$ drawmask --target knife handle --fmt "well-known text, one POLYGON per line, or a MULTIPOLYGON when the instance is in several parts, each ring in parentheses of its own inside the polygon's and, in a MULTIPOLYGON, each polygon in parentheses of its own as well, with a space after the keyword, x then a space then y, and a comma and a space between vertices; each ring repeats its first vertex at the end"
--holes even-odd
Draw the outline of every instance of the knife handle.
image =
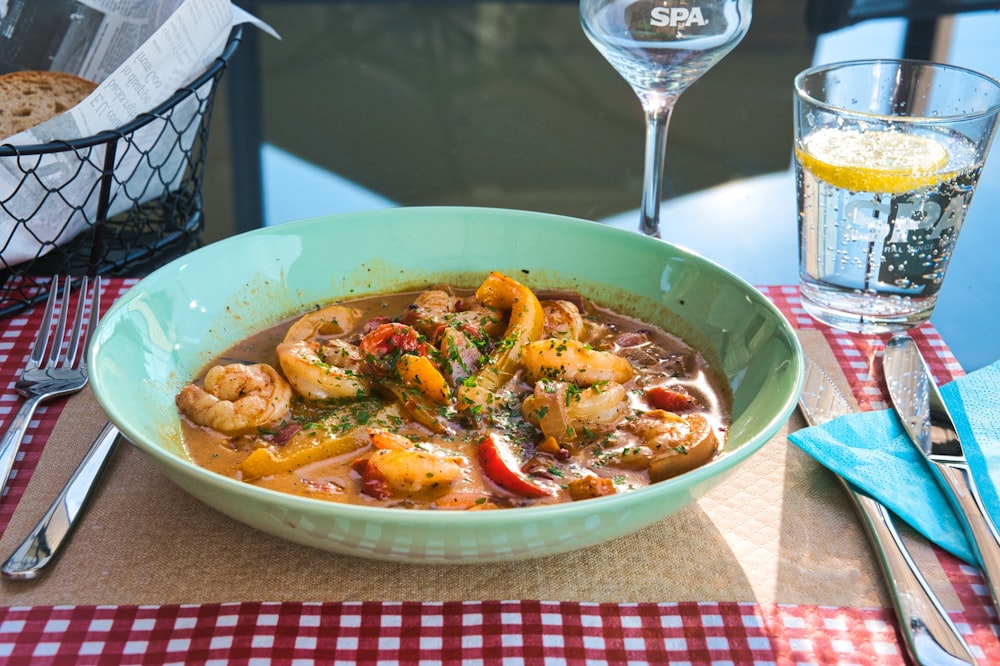
POLYGON ((10 579, 32 579, 37 577, 58 554, 74 528, 77 518, 82 512, 115 446, 120 431, 109 422, 95 440, 68 482, 60 492, 47 512, 28 536, 14 551, 0 568, 1 575, 10 579))
POLYGON ((1000 609, 1000 537, 986 510, 970 470, 967 464, 944 462, 936 462, 933 466, 952 491, 957 517, 965 523, 966 533, 971 536, 972 546, 981 563, 995 607, 1000 609))
POLYGON ((939 664, 976 664, 971 651, 911 557, 897 530, 887 509, 879 502, 857 491, 845 480, 838 476, 863 524, 888 582, 894 606, 909 655, 915 663, 922 665, 939 664))

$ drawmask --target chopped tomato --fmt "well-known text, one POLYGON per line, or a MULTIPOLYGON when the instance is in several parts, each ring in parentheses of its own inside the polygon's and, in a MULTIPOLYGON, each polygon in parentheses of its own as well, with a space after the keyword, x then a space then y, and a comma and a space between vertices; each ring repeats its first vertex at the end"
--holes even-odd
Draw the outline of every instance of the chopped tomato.
POLYGON ((394 371, 396 363, 403 354, 414 354, 428 357, 432 348, 421 334, 413 327, 396 322, 383 323, 364 336, 359 345, 362 357, 367 366, 377 374, 385 375, 394 371))
POLYGON ((537 498, 549 495, 550 491, 536 484, 525 475, 521 471, 509 447, 493 433, 489 433, 479 443, 477 453, 479 462, 488 478, 498 486, 514 494, 530 498, 537 498))
POLYGON ((352 465, 353 469, 361 476, 362 486, 362 492, 367 495, 376 499, 383 500, 391 498, 393 493, 386 479, 368 458, 359 458, 352 465))
POLYGON ((645 394, 650 406, 654 408, 672 412, 680 412, 690 410, 698 407, 698 403, 694 397, 687 393, 661 386, 646 388, 645 394))

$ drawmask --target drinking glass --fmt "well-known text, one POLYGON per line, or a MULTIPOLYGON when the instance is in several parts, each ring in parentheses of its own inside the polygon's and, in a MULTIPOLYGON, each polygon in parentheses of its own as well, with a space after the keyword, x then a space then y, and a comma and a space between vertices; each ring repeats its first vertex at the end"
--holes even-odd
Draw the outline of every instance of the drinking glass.
POLYGON ((588 38, 634 90, 640 99, 646 118, 646 142, 640 228, 644 234, 659 237, 659 208, 668 124, 679 95, 731 51, 748 31, 751 17, 752 0, 582 0, 580 4, 581 23, 588 38))
POLYGON ((912 60, 847 61, 808 69, 795 78, 794 148, 800 247, 800 289, 803 308, 818 321, 834 327, 862 334, 898 332, 918 325, 930 318, 1000 117, 1000 83, 987 76, 955 66, 912 60))

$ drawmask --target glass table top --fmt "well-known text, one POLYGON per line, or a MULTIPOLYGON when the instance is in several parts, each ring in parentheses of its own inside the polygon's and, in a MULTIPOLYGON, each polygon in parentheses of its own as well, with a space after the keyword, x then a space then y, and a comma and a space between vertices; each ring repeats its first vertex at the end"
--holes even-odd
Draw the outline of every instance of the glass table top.
MULTIPOLYGON (((628 228, 637 226, 644 138, 642 110, 634 93, 583 36, 575 2, 386 2, 370 3, 262 2, 249 8, 280 32, 282 40, 259 39, 263 220, 268 225, 319 215, 388 206, 461 205, 527 209, 572 216, 628 228)), ((680 97, 669 131, 661 217, 663 238, 698 251, 756 284, 794 284, 797 280, 797 233, 791 161, 792 78, 811 64, 845 59, 900 56, 905 22, 897 19, 872 21, 817 37, 807 33, 800 0, 756 2, 750 33, 735 50, 680 97)), ((1000 234, 990 216, 1000 204, 1000 159, 994 155, 987 164, 932 320, 967 372, 1000 359, 996 297, 1000 271, 990 257, 1000 234)), ((976 12, 942 21, 932 57, 1000 76, 993 38, 1000 26, 1000 12, 976 12)), ((206 242, 240 230, 232 207, 225 114, 216 112, 206 180, 206 242)))

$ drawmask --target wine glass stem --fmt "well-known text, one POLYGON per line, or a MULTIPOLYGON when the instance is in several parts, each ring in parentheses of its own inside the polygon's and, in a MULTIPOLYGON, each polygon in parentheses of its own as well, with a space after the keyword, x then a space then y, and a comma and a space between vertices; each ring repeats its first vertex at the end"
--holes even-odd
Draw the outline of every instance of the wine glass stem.
POLYGON ((640 231, 648 236, 660 237, 659 220, 659 209, 662 185, 662 171, 665 158, 667 132, 676 97, 653 97, 642 100, 647 123, 642 204, 640 222, 640 231))

